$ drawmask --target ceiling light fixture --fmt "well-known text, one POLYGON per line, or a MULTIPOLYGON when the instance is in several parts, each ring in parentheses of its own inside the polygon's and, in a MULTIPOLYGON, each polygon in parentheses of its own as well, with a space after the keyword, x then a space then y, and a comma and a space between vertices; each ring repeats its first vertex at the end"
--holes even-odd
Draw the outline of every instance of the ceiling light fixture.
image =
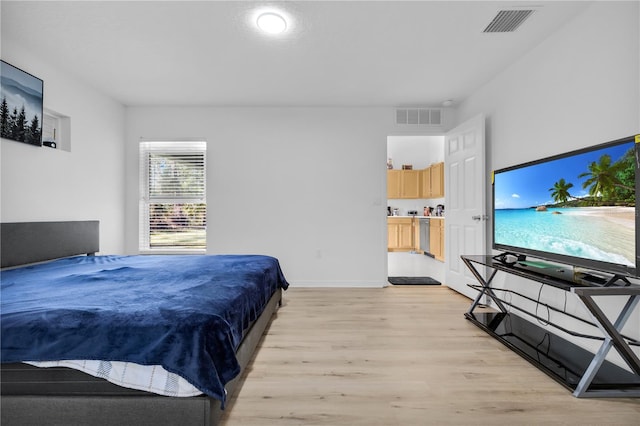
POLYGON ((442 102, 442 106, 447 107, 449 107, 453 105, 453 100, 449 99, 446 100, 442 102))
POLYGON ((259 29, 269 34, 279 34, 284 32, 287 28, 287 23, 285 19, 280 15, 272 12, 268 12, 262 14, 257 17, 256 23, 259 29))

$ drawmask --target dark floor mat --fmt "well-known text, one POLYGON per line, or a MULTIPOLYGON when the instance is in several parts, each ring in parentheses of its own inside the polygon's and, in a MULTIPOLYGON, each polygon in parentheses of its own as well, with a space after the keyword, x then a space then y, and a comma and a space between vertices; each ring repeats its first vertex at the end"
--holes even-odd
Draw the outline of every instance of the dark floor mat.
POLYGON ((388 282, 395 285, 441 285, 440 282, 430 277, 388 277, 388 282))

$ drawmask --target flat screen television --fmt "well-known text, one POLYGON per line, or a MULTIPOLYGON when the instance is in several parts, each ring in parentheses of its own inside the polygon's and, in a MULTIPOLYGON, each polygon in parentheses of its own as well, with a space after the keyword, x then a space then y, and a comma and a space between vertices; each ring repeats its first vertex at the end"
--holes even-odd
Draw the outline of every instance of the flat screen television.
POLYGON ((615 277, 637 277, 639 264, 638 251, 640 244, 638 236, 639 222, 636 205, 639 186, 640 134, 494 171, 493 176, 493 249, 502 251, 502 261, 507 254, 515 255, 516 263, 526 267, 528 256, 535 258, 529 263, 535 265, 535 259, 547 260, 611 274, 615 277))

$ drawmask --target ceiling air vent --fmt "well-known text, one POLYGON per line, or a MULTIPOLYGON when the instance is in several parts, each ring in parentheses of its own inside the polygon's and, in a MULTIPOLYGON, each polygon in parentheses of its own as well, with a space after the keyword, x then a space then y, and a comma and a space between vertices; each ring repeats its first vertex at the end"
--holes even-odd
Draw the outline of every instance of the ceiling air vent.
POLYGON ((403 125, 442 125, 442 109, 424 108, 402 108, 400 109, 396 109, 396 124, 403 125))
POLYGON ((528 9, 520 9, 516 10, 500 10, 484 30, 485 33, 508 32, 513 32, 535 11, 528 9))

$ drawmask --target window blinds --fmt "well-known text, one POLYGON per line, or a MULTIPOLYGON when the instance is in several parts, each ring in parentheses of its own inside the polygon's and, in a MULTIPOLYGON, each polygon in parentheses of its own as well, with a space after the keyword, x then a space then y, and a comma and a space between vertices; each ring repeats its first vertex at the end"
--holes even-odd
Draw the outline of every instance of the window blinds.
POLYGON ((140 142, 140 195, 140 250, 182 251, 188 249, 204 251, 206 247, 206 142, 178 141, 174 142, 140 142))

